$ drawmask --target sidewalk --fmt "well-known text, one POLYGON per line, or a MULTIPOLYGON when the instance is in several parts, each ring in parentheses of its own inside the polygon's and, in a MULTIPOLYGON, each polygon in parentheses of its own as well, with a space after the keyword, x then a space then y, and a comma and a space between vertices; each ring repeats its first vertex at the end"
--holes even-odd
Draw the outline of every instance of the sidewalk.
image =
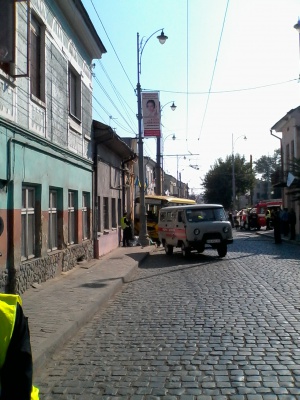
POLYGON ((104 256, 99 260, 94 259, 89 262, 83 263, 70 271, 27 290, 22 296, 24 312, 28 318, 30 331, 34 365, 35 372, 40 369, 55 350, 70 338, 86 323, 121 289, 123 284, 131 280, 141 262, 156 248, 154 246, 144 247, 137 246, 125 248, 121 247, 104 256))
MULTIPOLYGON (((257 236, 258 235, 261 235, 265 237, 267 237, 273 240, 274 240, 274 233, 273 229, 269 230, 261 229, 263 230, 256 231, 257 236)), ((283 243, 286 242, 290 244, 296 245, 300 245, 300 241, 298 240, 290 240, 289 237, 290 236, 286 237, 285 238, 282 234, 281 237, 283 243)))

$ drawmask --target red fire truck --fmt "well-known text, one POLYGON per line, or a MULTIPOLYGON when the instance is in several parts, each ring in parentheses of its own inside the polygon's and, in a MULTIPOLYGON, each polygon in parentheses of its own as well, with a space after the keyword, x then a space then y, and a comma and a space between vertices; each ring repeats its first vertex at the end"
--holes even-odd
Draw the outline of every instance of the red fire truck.
POLYGON ((257 214, 257 220, 258 218, 257 224, 259 228, 258 229, 267 225, 266 222, 266 213, 268 208, 270 211, 275 210, 279 208, 282 208, 282 199, 274 199, 272 200, 263 200, 258 203, 250 210, 250 214, 257 214))

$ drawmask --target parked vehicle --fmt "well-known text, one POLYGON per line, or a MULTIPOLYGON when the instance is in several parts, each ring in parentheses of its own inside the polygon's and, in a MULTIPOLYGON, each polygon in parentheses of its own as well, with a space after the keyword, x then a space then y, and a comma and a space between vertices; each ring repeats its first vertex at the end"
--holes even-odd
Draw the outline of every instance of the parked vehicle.
POLYGON ((262 227, 267 227, 266 214, 268 208, 270 211, 275 210, 279 208, 282 208, 282 201, 281 199, 277 199, 275 200, 267 200, 261 201, 255 205, 255 207, 250 210, 250 213, 254 214, 254 212, 257 216, 257 225, 259 226, 259 230, 262 227))
MULTIPOLYGON (((155 242, 159 245, 160 243, 158 236, 158 216, 159 210, 163 207, 174 206, 182 204, 196 204, 195 200, 170 196, 149 195, 145 195, 145 203, 147 215, 147 232, 151 240, 155 242)), ((134 231, 134 235, 138 236, 140 228, 140 222, 139 218, 140 214, 140 199, 138 196, 135 200, 135 210, 134 231)))
POLYGON ((194 205, 176 206, 161 208, 159 214, 158 229, 159 239, 162 243, 165 249, 166 255, 172 255, 174 247, 180 247, 184 257, 188 256, 195 249, 198 253, 202 253, 206 248, 211 248, 216 249, 220 257, 225 257, 227 253, 227 245, 233 243, 231 222, 229 222, 225 211, 222 205, 216 204, 198 204, 194 205))

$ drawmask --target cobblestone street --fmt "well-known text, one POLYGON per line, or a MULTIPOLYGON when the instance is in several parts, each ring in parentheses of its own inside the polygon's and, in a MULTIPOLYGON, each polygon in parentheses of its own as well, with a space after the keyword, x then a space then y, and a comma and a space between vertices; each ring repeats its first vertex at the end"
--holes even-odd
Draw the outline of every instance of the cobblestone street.
POLYGON ((274 241, 251 232, 235 232, 234 244, 228 247, 228 254, 224 259, 218 258, 216 250, 207 250, 202 254, 192 254, 189 259, 184 259, 179 251, 175 251, 173 257, 166 256, 162 247, 148 257, 131 281, 108 305, 105 310, 97 314, 77 335, 55 354, 41 374, 35 377, 35 384, 41 389, 41 399, 140 399, 225 400, 300 399, 300 299, 299 295, 300 281, 299 246, 287 243, 275 246, 274 241))

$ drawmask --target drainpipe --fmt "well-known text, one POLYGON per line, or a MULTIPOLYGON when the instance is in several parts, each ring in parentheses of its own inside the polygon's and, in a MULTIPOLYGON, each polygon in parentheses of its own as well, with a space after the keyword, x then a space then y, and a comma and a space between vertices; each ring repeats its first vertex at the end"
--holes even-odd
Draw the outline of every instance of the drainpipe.
MULTIPOLYGON (((270 134, 274 137, 280 140, 280 146, 281 162, 281 171, 282 181, 284 177, 284 173, 283 162, 284 164, 283 155, 282 140, 283 139, 273 133, 271 128, 270 130, 270 134)), ((284 205, 284 197, 283 192, 284 194, 284 190, 282 187, 282 195, 283 207, 284 205)))
POLYGON ((131 161, 134 161, 138 157, 136 153, 133 154, 135 155, 133 155, 127 159, 124 159, 121 164, 122 174, 122 178, 121 176, 122 182, 122 214, 124 213, 125 209, 125 164, 131 161))
POLYGON ((93 170, 93 197, 92 195, 93 203, 93 233, 94 253, 94 257, 98 259, 98 233, 99 229, 98 224, 98 211, 99 207, 98 200, 98 162, 97 147, 97 143, 94 155, 93 170))

